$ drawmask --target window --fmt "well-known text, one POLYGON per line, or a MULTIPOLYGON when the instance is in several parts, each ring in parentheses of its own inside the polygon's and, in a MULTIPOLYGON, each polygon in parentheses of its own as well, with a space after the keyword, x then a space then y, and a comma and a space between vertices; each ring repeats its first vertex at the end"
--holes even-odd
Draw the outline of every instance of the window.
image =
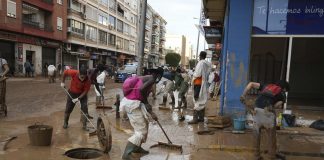
POLYGON ((99 24, 101 24, 107 26, 108 24, 108 18, 106 16, 100 15, 99 14, 98 19, 99 24))
POLYGON ((129 25, 125 23, 124 26, 123 30, 124 28, 124 34, 129 35, 129 25))
POLYGON ((78 33, 83 35, 84 33, 84 24, 78 21, 72 19, 68 22, 70 22, 70 25, 69 25, 71 28, 71 32, 78 33))
POLYGON ((86 26, 86 38, 93 41, 97 41, 97 32, 96 28, 90 26, 86 26))
POLYGON ((115 11, 116 9, 116 0, 109 0, 109 8, 115 11))
POLYGON ((123 39, 119 37, 117 37, 116 40, 117 49, 123 49, 123 39))
POLYGON ((123 32, 123 22, 121 20, 117 19, 117 31, 119 32, 123 32))
POLYGON ((57 3, 62 5, 63 4, 63 0, 57 0, 57 3))
POLYGON ((62 30, 63 26, 62 18, 58 17, 57 18, 57 28, 58 30, 62 30))
POLYGON ((109 37, 108 41, 109 45, 114 45, 112 46, 116 45, 116 36, 112 34, 109 34, 109 35, 108 39, 109 37))
POLYGON ((78 1, 74 0, 70 0, 70 8, 78 12, 81 12, 81 5, 78 1))
POLYGON ((129 51, 129 40, 126 40, 125 38, 124 43, 124 49, 127 51, 129 51))
POLYGON ((135 42, 131 41, 129 43, 129 51, 134 52, 135 52, 135 42))
POLYGON ((7 16, 14 18, 16 18, 16 2, 10 1, 12 0, 7 0, 7 16))
POLYGON ((97 13, 98 10, 97 9, 90 6, 86 6, 86 14, 87 18, 93 20, 93 21, 97 21, 98 19, 98 11, 97 13))
POLYGON ((106 6, 108 5, 108 0, 100 0, 100 3, 106 6))
POLYGON ((109 25, 111 25, 115 30, 116 22, 116 18, 115 17, 110 15, 109 18, 109 25))
POLYGON ((107 45, 107 32, 100 30, 99 31, 99 42, 102 44, 107 45))

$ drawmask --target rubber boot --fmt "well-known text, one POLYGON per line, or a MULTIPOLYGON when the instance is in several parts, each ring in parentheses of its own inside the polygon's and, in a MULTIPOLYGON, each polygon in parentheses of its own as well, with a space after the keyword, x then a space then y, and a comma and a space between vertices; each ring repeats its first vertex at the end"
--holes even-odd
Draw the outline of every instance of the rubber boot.
POLYGON ((65 113, 64 117, 64 121, 63 128, 66 129, 68 128, 68 124, 69 118, 70 115, 66 113, 65 113))
POLYGON ((189 121, 188 124, 197 124, 198 122, 198 111, 194 110, 193 116, 193 120, 189 121))
POLYGON ((165 106, 167 101, 167 96, 163 96, 163 100, 162 104, 159 104, 165 106))
POLYGON ((175 105, 175 98, 172 94, 171 98, 171 102, 169 104, 173 106, 175 105))
POLYGON ((198 122, 204 122, 205 110, 206 109, 201 109, 203 110, 198 111, 198 122))
POLYGON ((182 101, 180 99, 178 102, 178 106, 174 109, 181 109, 182 107, 182 101))
POLYGON ((183 100, 184 105, 183 108, 186 109, 187 109, 187 101, 185 97, 183 100))
POLYGON ((144 149, 140 146, 138 147, 137 145, 136 148, 134 152, 134 153, 138 153, 145 154, 143 155, 149 154, 149 151, 148 151, 144 149))
MULTIPOLYGON (((89 131, 89 129, 87 127, 87 120, 85 116, 83 115, 81 115, 82 125, 82 129, 85 131, 89 131)), ((87 114, 86 116, 88 116, 87 114)))
POLYGON ((100 100, 101 97, 100 96, 96 96, 96 106, 97 106, 101 105, 100 100))
POLYGON ((135 150, 136 152, 136 150, 138 146, 137 146, 130 142, 128 142, 125 148, 122 158, 124 160, 131 160, 133 159, 131 153, 133 153, 135 150))

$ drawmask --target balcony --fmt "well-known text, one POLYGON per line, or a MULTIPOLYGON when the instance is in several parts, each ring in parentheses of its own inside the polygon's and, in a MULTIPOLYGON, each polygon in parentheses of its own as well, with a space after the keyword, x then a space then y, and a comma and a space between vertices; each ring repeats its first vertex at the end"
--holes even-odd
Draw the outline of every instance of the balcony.
POLYGON ((52 26, 51 26, 47 24, 43 24, 38 22, 32 21, 28 19, 23 19, 23 24, 26 26, 37 29, 42 30, 49 32, 53 32, 53 30, 52 26))
MULTIPOLYGON (((33 4, 31 5, 35 6, 44 10, 52 12, 53 11, 54 3, 53 5, 53 0, 42 0, 38 1, 34 0, 24 0, 22 1, 27 3, 29 4, 33 4)), ((23 7, 25 7, 24 5, 27 5, 24 2, 23 4, 23 7)))
POLYGON ((146 25, 145 28, 145 30, 150 31, 151 30, 151 26, 146 25))

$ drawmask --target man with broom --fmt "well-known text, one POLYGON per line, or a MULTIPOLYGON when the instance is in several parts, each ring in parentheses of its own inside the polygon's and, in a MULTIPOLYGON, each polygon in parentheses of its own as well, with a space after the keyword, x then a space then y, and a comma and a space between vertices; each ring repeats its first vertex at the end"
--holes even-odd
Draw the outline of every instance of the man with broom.
POLYGON ((124 82, 123 87, 124 97, 120 103, 120 110, 121 112, 125 111, 127 113, 129 120, 131 124, 134 129, 134 134, 128 140, 122 159, 129 160, 137 157, 144 154, 148 154, 149 152, 145 150, 140 145, 145 142, 147 137, 148 131, 148 119, 151 118, 156 121, 158 119, 156 115, 152 112, 152 106, 148 102, 147 98, 152 89, 153 85, 159 82, 163 74, 163 68, 159 68, 150 70, 151 75, 141 76, 134 76, 130 77, 124 82))
MULTIPOLYGON (((69 88, 68 92, 71 96, 73 98, 72 100, 68 94, 67 98, 66 107, 64 117, 64 122, 63 127, 65 130, 68 126, 68 123, 70 115, 74 108, 75 105, 79 100, 81 104, 81 109, 83 113, 87 116, 88 116, 88 105, 87 107, 88 99, 87 94, 90 89, 91 84, 89 79, 87 75, 87 69, 82 67, 81 67, 79 71, 70 69, 71 70, 65 70, 62 76, 61 87, 65 89, 65 81, 66 77, 70 76, 71 78, 70 88, 69 88)), ((88 130, 87 125, 87 120, 85 116, 81 114, 81 119, 83 126, 83 130, 88 130)))

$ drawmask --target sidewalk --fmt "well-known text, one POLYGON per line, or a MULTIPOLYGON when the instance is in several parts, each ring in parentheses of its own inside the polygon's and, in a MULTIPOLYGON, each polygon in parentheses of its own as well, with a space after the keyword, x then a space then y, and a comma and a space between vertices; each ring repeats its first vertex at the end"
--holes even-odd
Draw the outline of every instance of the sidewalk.
MULTIPOLYGON (((63 121, 64 107, 66 97, 63 92, 58 83, 50 85, 45 81, 35 81, 31 82, 21 81, 7 82, 11 90, 8 94, 11 98, 7 98, 10 109, 9 116, 17 115, 21 117, 14 117, 0 118, 0 140, 10 136, 16 135, 18 138, 10 142, 6 151, 0 152, 0 159, 6 160, 25 159, 41 160, 48 159, 52 160, 71 159, 63 155, 67 150, 82 147, 87 147, 100 149, 97 136, 88 137, 88 132, 84 132, 81 128, 79 107, 78 109, 77 105, 71 115, 69 126, 66 130, 62 128, 63 121), (53 126, 52 146, 44 147, 30 146, 27 130, 27 126, 35 124, 33 123, 38 122, 53 126), (23 96, 15 95, 20 98, 12 97, 19 90, 25 91, 23 96), (46 95, 39 98, 33 97, 40 95, 46 95), (12 108, 15 103, 17 105, 15 110, 12 108), (55 94, 49 94, 48 89, 55 94), (41 109, 40 105, 47 106, 41 109), (28 116, 29 112, 34 114, 28 116), (17 114, 20 111, 24 112, 17 114)), ((164 142, 168 142, 158 125, 150 122, 149 132, 147 142, 142 147, 149 150, 150 154, 140 159, 146 160, 164 160, 169 159, 180 160, 184 159, 203 160, 248 160, 253 159, 253 147, 254 137, 252 132, 248 131, 244 134, 231 134, 231 128, 227 128, 223 130, 215 130, 214 135, 199 135, 195 132, 208 129, 206 124, 188 125, 186 122, 192 119, 192 111, 188 111, 184 122, 178 122, 177 110, 159 110, 158 105, 163 99, 159 97, 155 101, 151 98, 149 98, 153 105, 153 109, 157 114, 162 125, 172 142, 183 146, 183 154, 178 151, 165 148, 150 148, 151 145, 155 144, 159 141, 164 142)), ((308 159, 312 160, 323 159, 323 157, 315 157, 322 155, 310 153, 323 153, 324 143, 324 137, 320 131, 314 130, 307 128, 290 128, 290 129, 279 131, 278 141, 279 149, 288 153, 308 153, 308 156, 287 156, 287 159, 308 159), (308 133, 308 135, 298 134, 296 133, 308 133), (298 129, 299 132, 294 132, 298 129)), ((111 126, 112 136, 112 149, 108 154, 97 159, 103 159, 120 160, 128 138, 133 134, 133 130, 129 123, 115 118, 115 110, 95 110, 95 98, 93 88, 91 88, 89 96, 89 113, 95 118, 91 121, 95 123, 98 116, 107 118, 111 126)), ((217 115, 218 108, 216 101, 209 101, 206 113, 206 116, 212 116, 217 115)), ((106 84, 117 86, 107 91, 106 98, 114 98, 116 93, 121 93, 121 84, 116 84, 111 82, 106 84)), ((193 106, 190 93, 188 96, 188 106, 193 106)), ((115 99, 109 99, 107 105, 112 105, 115 99)))

